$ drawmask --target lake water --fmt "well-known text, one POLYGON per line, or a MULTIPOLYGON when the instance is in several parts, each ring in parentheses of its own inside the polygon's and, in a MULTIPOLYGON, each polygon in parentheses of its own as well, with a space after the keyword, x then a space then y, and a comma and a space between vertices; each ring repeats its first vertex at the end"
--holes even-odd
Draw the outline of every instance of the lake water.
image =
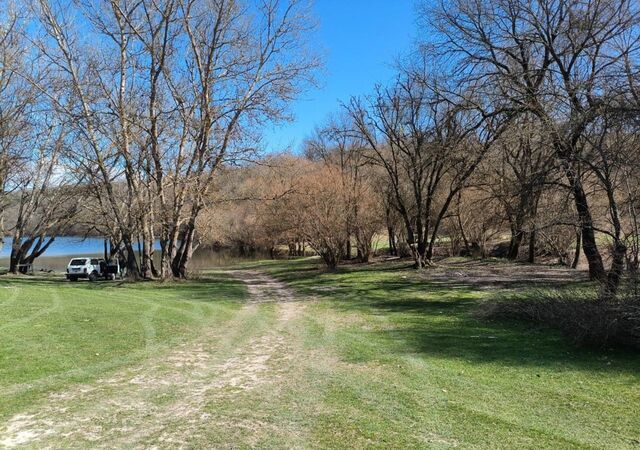
MULTIPOLYGON (((77 256, 104 256, 104 239, 93 237, 88 238, 76 237, 58 237, 51 245, 43 256, 37 259, 34 264, 34 270, 52 270, 58 272, 65 271, 70 258, 77 256)), ((195 271, 210 268, 227 266, 249 260, 267 259, 267 255, 259 253, 251 257, 239 256, 237 252, 229 249, 198 249, 194 254, 190 268, 195 271)), ((0 250, 0 267, 8 267, 11 247, 11 238, 5 238, 5 244, 0 250)), ((158 241, 155 245, 157 250, 161 249, 158 241)))
MULTIPOLYGON (((46 257, 68 256, 101 255, 104 253, 104 239, 93 237, 85 238, 72 236, 70 237, 57 237, 45 253, 46 257)), ((12 242, 12 238, 5 238, 5 244, 0 250, 0 258, 9 258, 12 242)), ((160 244, 156 243, 158 250, 160 244)))

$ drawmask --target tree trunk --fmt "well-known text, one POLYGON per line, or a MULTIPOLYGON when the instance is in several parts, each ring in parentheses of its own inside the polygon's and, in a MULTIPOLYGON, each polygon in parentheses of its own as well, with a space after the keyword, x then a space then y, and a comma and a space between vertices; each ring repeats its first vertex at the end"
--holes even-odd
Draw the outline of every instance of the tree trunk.
POLYGON ((14 237, 11 250, 9 271, 14 274, 21 273, 25 275, 28 271, 27 265, 31 264, 47 250, 54 241, 55 237, 47 238, 43 236, 31 236, 23 240, 22 234, 18 232, 14 237))
POLYGON ((152 258, 153 244, 154 243, 150 242, 150 237, 147 231, 144 231, 142 238, 142 244, 141 267, 141 275, 143 279, 148 279, 152 278, 152 258))
POLYGON ((440 226, 446 214, 449 209, 451 203, 454 198, 459 192, 459 190, 454 190, 449 193, 436 218, 431 233, 429 241, 428 249, 426 253, 426 262, 431 263, 433 256, 434 252, 434 248, 440 226))
POLYGON ((414 261, 414 268, 418 270, 424 268, 424 253, 420 253, 420 251, 418 247, 414 244, 409 244, 414 261))
POLYGON ((524 237, 524 231, 521 225, 516 221, 511 227, 511 236, 509 248, 507 256, 508 259, 513 260, 517 259, 522 241, 524 237))
POLYGON ((607 279, 606 273, 601 255, 597 247, 593 225, 593 221, 586 194, 580 180, 568 169, 567 177, 571 185, 574 196, 574 201, 580 222, 582 238, 582 243, 583 251, 588 263, 590 279, 606 283, 607 279))
POLYGON ((387 229, 388 233, 389 249, 389 254, 392 256, 398 256, 398 251, 396 242, 396 238, 394 228, 388 225, 387 229))
POLYGON ((20 257, 21 249, 23 243, 22 240, 22 235, 19 226, 19 221, 16 227, 16 231, 12 237, 12 244, 11 248, 10 257, 9 272, 13 274, 17 274, 20 257))
POLYGON ((176 253, 177 249, 178 231, 176 227, 172 225, 171 226, 165 225, 165 228, 161 231, 160 248, 160 279, 169 279, 173 274, 171 264, 176 253))
POLYGON ((619 239, 614 245, 612 253, 612 263, 607 276, 606 282, 604 286, 604 294, 602 297, 605 299, 612 299, 616 296, 624 267, 624 259, 627 249, 625 245, 619 239))
POLYGON ((125 251, 126 261, 126 269, 127 277, 134 279, 138 279, 140 275, 140 272, 137 259, 136 258, 134 246, 133 241, 131 235, 123 235, 123 243, 125 251))
POLYGON ((571 267, 575 270, 578 266, 580 257, 581 245, 581 239, 582 235, 581 234, 580 229, 576 229, 576 244, 573 262, 572 261, 571 267))
POLYGON ((12 251, 10 258, 9 272, 13 274, 17 274, 19 269, 19 262, 20 258, 19 254, 12 251))
POLYGON ((328 269, 332 271, 337 270, 340 260, 343 259, 343 255, 339 254, 343 251, 344 246, 340 245, 340 250, 336 253, 330 249, 326 249, 320 253, 323 260, 328 269))
POLYGON ((170 261, 171 257, 169 251, 169 243, 162 238, 161 244, 160 265, 160 279, 167 279, 171 273, 170 266, 170 261))
POLYGON ((188 275, 188 265, 193 253, 193 241, 195 234, 195 227, 198 210, 193 210, 189 221, 186 226, 181 243, 172 262, 172 271, 175 278, 186 279, 188 275))
POLYGON ((530 232, 529 237, 528 262, 532 264, 535 263, 536 249, 536 231, 534 227, 530 232))
POLYGON ((357 254, 357 258, 360 263, 368 263, 370 259, 371 253, 372 253, 371 244, 366 242, 360 242, 358 243, 357 254))

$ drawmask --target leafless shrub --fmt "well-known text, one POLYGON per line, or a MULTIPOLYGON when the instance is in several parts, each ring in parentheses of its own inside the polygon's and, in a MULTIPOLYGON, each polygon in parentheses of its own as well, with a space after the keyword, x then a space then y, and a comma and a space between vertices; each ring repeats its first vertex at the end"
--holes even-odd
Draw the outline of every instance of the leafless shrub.
POLYGON ((524 320, 557 328, 573 343, 577 345, 601 348, 610 347, 627 347, 640 349, 640 295, 630 282, 615 300, 603 301, 599 298, 598 292, 583 289, 539 290, 519 296, 490 301, 477 308, 476 314, 480 319, 517 320, 524 320))

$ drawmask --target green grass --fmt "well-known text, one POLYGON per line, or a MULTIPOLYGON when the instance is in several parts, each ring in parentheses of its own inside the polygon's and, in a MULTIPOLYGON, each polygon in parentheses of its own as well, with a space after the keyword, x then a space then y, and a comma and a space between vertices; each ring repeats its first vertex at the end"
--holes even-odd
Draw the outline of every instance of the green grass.
POLYGON ((479 301, 496 293, 475 291, 466 286, 452 283, 428 283, 419 275, 400 264, 344 269, 334 273, 319 271, 307 260, 288 263, 265 263, 260 266, 304 294, 319 299, 307 316, 305 345, 309 351, 336 354, 339 362, 332 371, 317 365, 310 372, 327 412, 315 425, 315 437, 328 446, 342 441, 356 447, 375 443, 402 447, 529 448, 634 448, 640 445, 640 361, 637 354, 620 352, 594 352, 571 347, 557 332, 525 324, 480 322, 471 313, 479 301))
MULTIPOLYGON (((314 259, 249 263, 243 268, 264 271, 289 284, 300 299, 288 309, 282 302, 239 307, 246 294, 241 285, 221 275, 181 284, 95 285, 12 279, 0 280, 0 313, 2 317, 0 361, 0 435, 3 416, 65 405, 69 424, 88 418, 107 436, 110 447, 172 447, 171 435, 189 448, 235 447, 280 448, 637 448, 640 442, 640 357, 632 353, 587 351, 571 347, 558 333, 523 323, 481 322, 472 316, 477 303, 500 292, 474 289, 458 282, 430 282, 401 262, 347 267, 333 273, 322 271, 314 259), (73 391, 75 385, 94 386, 105 371, 124 373, 123 380, 143 374, 151 381, 143 386, 122 383, 53 403, 44 394, 73 391), (178 343, 205 342, 191 347, 207 365, 189 367, 177 378, 177 369, 157 355, 169 354, 178 343), (215 387, 220 379, 237 380, 215 387), (170 384, 152 381, 174 379, 170 384), (205 336, 212 327, 219 332, 205 336)), ((31 445, 92 447, 91 435, 45 436, 31 445)))
POLYGON ((71 283, 63 281, 60 277, 6 277, 0 278, 0 395, 0 419, 27 407, 50 393, 63 388, 70 383, 88 382, 109 372, 161 353, 171 346, 196 334, 204 326, 219 326, 229 320, 247 294, 241 282, 212 276, 202 280, 186 283, 71 283))

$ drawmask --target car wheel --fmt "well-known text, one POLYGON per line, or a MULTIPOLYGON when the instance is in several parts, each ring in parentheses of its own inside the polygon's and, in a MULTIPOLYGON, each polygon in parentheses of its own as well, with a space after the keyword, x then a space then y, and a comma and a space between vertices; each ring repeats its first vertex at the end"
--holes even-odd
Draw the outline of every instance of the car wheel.
POLYGON ((88 279, 89 277, 89 281, 93 282, 97 281, 98 277, 98 276, 97 272, 93 271, 95 272, 90 273, 88 279))

